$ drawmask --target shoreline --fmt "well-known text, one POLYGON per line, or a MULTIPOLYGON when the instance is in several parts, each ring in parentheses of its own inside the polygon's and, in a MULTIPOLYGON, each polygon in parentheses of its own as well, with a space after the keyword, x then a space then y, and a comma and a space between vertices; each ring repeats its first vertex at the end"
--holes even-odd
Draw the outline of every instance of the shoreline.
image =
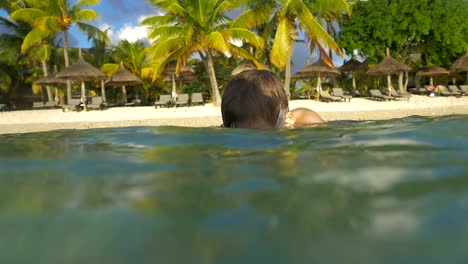
MULTIPOLYGON (((7 112, 0 112, 0 134, 8 134, 38 132, 65 129, 86 129, 120 127, 147 126, 211 127, 218 127, 222 122, 220 107, 215 107, 210 104, 203 106, 198 106, 174 108, 160 108, 156 109, 152 106, 130 107, 120 107, 112 108, 102 111, 74 112, 64 112, 60 109, 15 111, 7 112)), ((358 121, 369 120, 385 120, 413 116, 434 117, 452 115, 468 115, 468 95, 460 98, 450 97, 440 97, 434 98, 414 95, 407 101, 377 102, 362 98, 354 98, 349 102, 326 103, 307 100, 296 100, 290 101, 290 109, 305 107, 312 109, 320 114, 325 121, 354 120, 358 121)))

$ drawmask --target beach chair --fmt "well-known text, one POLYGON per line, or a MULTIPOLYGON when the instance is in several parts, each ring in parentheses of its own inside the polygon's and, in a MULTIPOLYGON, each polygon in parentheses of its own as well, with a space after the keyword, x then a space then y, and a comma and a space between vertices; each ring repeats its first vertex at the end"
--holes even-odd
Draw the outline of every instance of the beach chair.
POLYGON ((155 108, 161 107, 163 106, 170 107, 172 103, 172 99, 171 95, 160 95, 158 100, 155 101, 155 108))
POLYGON ((397 99, 399 99, 410 100, 408 99, 412 96, 410 94, 406 93, 400 93, 397 91, 392 87, 391 86, 390 95, 391 96, 397 99))
POLYGON ((88 105, 87 103, 87 108, 90 109, 97 109, 104 110, 105 108, 103 102, 103 100, 101 96, 96 96, 91 98, 91 101, 88 105))
POLYGON ((342 98, 330 95, 328 91, 320 91, 320 100, 324 102, 341 102, 342 100, 342 98))
POLYGON ((463 96, 461 95, 466 95, 464 94, 466 93, 461 90, 455 85, 449 85, 447 86, 449 90, 452 94, 453 95, 454 95, 458 97, 463 96))
POLYGON ((205 104, 202 93, 192 93, 190 101, 190 106, 194 105, 195 104, 202 104, 204 106, 205 104))
POLYGON ((460 84, 459 89, 467 95, 468 95, 468 85, 461 85, 460 84))
POLYGON ((33 102, 32 107, 34 109, 43 109, 44 107, 44 102, 42 101, 38 102, 40 101, 36 102, 33 102))
POLYGON ((376 89, 370 89, 369 92, 369 98, 372 99, 380 101, 390 100, 394 100, 396 99, 390 96, 385 95, 380 92, 380 90, 376 89))
POLYGON ((70 110, 73 111, 73 110, 77 111, 81 111, 82 107, 81 99, 77 98, 78 99, 73 99, 73 98, 66 104, 62 105, 62 110, 63 112, 70 111, 70 110))
POLYGON ((441 96, 450 96, 452 95, 451 92, 449 92, 445 86, 439 85, 438 85, 436 90, 432 92, 430 91, 432 87, 429 85, 425 85, 426 90, 429 95, 433 93, 434 94, 441 96))
POLYGON ((332 92, 333 96, 339 97, 341 98, 345 101, 351 102, 350 101, 352 97, 353 99, 353 96, 349 95, 345 95, 342 88, 332 88, 332 92))
POLYGON ((181 94, 177 95, 176 101, 173 103, 175 103, 175 107, 178 107, 180 105, 185 105, 189 106, 189 95, 184 93, 185 94, 181 94))
POLYGON ((44 103, 44 107, 47 108, 56 108, 57 106, 56 102, 54 101, 48 101, 44 103))
POLYGON ((426 88, 420 87, 421 88, 411 87, 413 88, 408 88, 408 91, 413 94, 424 95, 428 94, 428 92, 426 88))

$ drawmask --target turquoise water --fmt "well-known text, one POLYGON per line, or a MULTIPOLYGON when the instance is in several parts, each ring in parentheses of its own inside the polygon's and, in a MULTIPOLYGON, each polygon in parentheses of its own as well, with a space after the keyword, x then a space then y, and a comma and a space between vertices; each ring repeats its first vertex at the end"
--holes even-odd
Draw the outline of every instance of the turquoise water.
POLYGON ((468 116, 450 116, 433 119, 414 117, 384 121, 331 123, 328 127, 278 131, 257 131, 210 128, 141 127, 74 131, 70 130, 16 135, 0 135, 0 263, 298 263, 468 263, 468 116))

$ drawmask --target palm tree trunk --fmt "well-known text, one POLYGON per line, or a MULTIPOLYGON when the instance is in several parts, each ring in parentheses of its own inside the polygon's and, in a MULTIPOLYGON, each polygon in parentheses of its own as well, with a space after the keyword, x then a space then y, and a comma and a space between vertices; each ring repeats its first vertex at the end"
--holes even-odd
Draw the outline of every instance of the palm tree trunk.
MULTIPOLYGON (((46 86, 47 95, 48 101, 49 103, 53 101, 53 97, 52 93, 51 88, 50 86, 46 86)), ((48 71, 46 61, 41 61, 42 67, 44 73, 44 77, 47 77, 48 75, 48 71)))
POLYGON ((107 103, 106 97, 105 86, 105 81, 103 80, 101 80, 101 89, 102 99, 104 103, 107 103))
POLYGON ((391 91, 390 89, 392 88, 390 88, 392 85, 391 79, 391 75, 389 73, 387 76, 387 87, 388 91, 387 89, 388 94, 386 95, 390 96, 391 95, 391 91))
POLYGON ((126 105, 127 101, 127 94, 125 85, 122 85, 122 101, 124 106, 126 105))
POLYGON ((290 90, 291 74, 291 63, 290 59, 289 59, 286 64, 285 70, 285 74, 284 89, 288 98, 289 100, 290 98, 290 93, 289 88, 290 90))
POLYGON ((405 91, 404 82, 404 72, 399 72, 398 77, 398 84, 400 93, 403 93, 407 91, 405 91))
MULTIPOLYGON (((63 34, 64 38, 63 42, 64 53, 65 67, 69 67, 70 66, 68 52, 68 31, 64 29, 63 34)), ((67 102, 70 102, 71 100, 71 81, 69 80, 67 80, 67 102)))
POLYGON ((220 106, 221 104, 221 99, 217 82, 214 67, 213 59, 211 54, 208 50, 205 57, 206 61, 207 72, 209 77, 212 90, 213 101, 213 105, 216 106, 220 106))

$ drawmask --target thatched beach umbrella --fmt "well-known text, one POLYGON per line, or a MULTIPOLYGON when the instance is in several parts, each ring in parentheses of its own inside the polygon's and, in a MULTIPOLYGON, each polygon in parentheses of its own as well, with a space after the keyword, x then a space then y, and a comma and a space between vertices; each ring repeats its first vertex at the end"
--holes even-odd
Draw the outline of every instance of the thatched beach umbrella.
POLYGON ((241 63, 235 68, 233 70, 231 73, 232 76, 236 75, 244 71, 251 70, 263 69, 264 70, 270 70, 268 66, 264 64, 261 64, 261 66, 259 69, 252 61, 248 60, 245 60, 241 63))
POLYGON ((194 80, 195 77, 196 79, 195 71, 189 66, 181 66, 178 75, 176 71, 177 62, 176 61, 172 61, 167 64, 165 69, 164 72, 165 80, 173 81, 172 82, 172 97, 176 97, 177 96, 176 87, 176 81, 181 82, 183 82, 189 80, 194 80))
MULTIPOLYGON (((56 77, 57 72, 57 68, 55 65, 54 69, 54 73, 52 73, 42 78, 35 81, 34 83, 35 85, 46 86, 48 90, 48 94, 50 91, 50 86, 54 86, 55 87, 68 84, 67 83, 67 81, 56 77)), ((55 92, 57 96, 57 88, 55 88, 55 92)), ((49 100, 50 101, 51 101, 50 97, 49 100)))
POLYGON ((116 73, 106 80, 106 84, 108 84, 114 86, 121 86, 122 88, 122 99, 125 104, 127 102, 126 87, 127 86, 133 86, 138 85, 142 83, 142 80, 137 76, 130 72, 124 67, 123 62, 121 62, 119 66, 119 68, 116 73))
POLYGON ((412 69, 411 67, 403 63, 398 62, 398 61, 389 55, 385 58, 373 68, 366 72, 370 75, 387 75, 387 80, 388 88, 389 94, 391 90, 391 75, 394 74, 408 71, 412 69))
POLYGON ((356 86, 355 75, 356 72, 364 72, 368 71, 369 68, 367 63, 366 61, 362 62, 360 62, 356 60, 349 60, 349 61, 345 63, 340 67, 337 69, 340 70, 342 72, 351 72, 352 74, 352 80, 353 90, 356 90, 356 86))
POLYGON ((459 58, 454 62, 450 68, 450 72, 456 73, 461 72, 467 72, 467 85, 468 83, 468 51, 465 55, 459 58))
MULTIPOLYGON (((58 73, 56 75, 57 78, 61 78, 67 80, 81 81, 81 96, 83 103, 86 99, 85 92, 85 86, 84 81, 97 81, 101 80, 101 81, 105 80, 108 77, 104 73, 87 62, 82 58, 81 49, 80 50, 80 54, 77 62, 58 73)), ((85 111, 86 109, 86 105, 84 105, 85 111)), ((101 84, 103 85, 102 81, 101 84)))
MULTIPOLYGON (((321 77, 328 76, 328 77, 332 76, 336 76, 340 75, 340 73, 334 66, 330 66, 326 64, 321 60, 318 60, 318 61, 312 64, 306 66, 297 72, 292 76, 292 79, 309 79, 313 77, 317 77, 317 87, 316 89, 318 93, 322 90, 321 83, 321 77)), ((319 96, 318 95, 317 100, 319 100, 319 96)))
POLYGON ((450 72, 446 69, 442 67, 435 65, 431 65, 433 66, 425 67, 416 72, 416 77, 429 77, 430 79, 430 85, 433 86, 434 86, 433 81, 433 77, 438 76, 444 75, 448 75, 449 73, 450 72))

